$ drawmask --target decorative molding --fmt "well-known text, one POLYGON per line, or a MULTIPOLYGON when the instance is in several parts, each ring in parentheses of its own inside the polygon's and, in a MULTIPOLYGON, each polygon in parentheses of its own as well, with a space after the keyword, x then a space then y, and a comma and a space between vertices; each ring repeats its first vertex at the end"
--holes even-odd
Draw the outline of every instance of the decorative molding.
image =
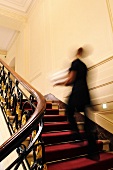
POLYGON ((0 0, 0 6, 3 6, 3 8, 10 9, 14 11, 14 10, 18 12, 25 13, 29 10, 32 5, 36 0, 7 0, 7 2, 3 0, 0 0))
POLYGON ((0 50, 0 54, 3 55, 7 55, 7 51, 3 50, 0 50))
MULTIPOLYGON (((94 106, 97 106, 103 104, 101 103, 97 104, 92 105, 94 106)), ((106 102, 106 104, 113 103, 113 101, 108 101, 110 102, 106 102)))
POLYGON ((113 84, 113 81, 111 81, 97 86, 95 87, 93 87, 88 90, 92 90, 105 86, 112 84, 113 84))
POLYGON ((27 21, 27 17, 24 15, 17 14, 16 12, 9 11, 4 9, 0 7, 0 15, 3 16, 10 18, 14 20, 16 20, 24 23, 25 22, 27 21))
MULTIPOLYGON (((97 67, 99 67, 99 66, 104 64, 112 60, 113 60, 113 56, 110 57, 92 66, 88 68, 88 72, 89 71, 97 67)), ((103 87, 103 86, 107 86, 108 85, 113 84, 113 81, 111 81, 97 86, 95 87, 90 88, 89 90, 92 90, 103 87)))
POLYGON ((92 66, 88 68, 88 72, 89 71, 95 68, 108 62, 113 59, 113 56, 112 56, 108 58, 92 66))
POLYGON ((113 104, 113 101, 108 101, 110 102, 106 102, 104 103, 106 103, 108 108, 104 109, 103 110, 102 105, 104 102, 102 103, 94 104, 92 104, 93 108, 96 110, 97 110, 102 113, 108 112, 112 112, 111 111, 113 112, 113 107, 112 108, 113 104))

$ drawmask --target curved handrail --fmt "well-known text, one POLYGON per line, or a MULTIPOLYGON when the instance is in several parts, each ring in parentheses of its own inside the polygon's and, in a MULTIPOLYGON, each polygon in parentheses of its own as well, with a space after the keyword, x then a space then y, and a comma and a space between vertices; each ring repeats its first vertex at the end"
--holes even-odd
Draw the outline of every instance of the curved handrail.
POLYGON ((1 59, 0 58, 0 63, 9 71, 28 92, 34 96, 35 96, 35 97, 37 101, 37 105, 33 114, 30 119, 26 122, 26 124, 15 133, 6 141, 0 146, 0 161, 1 161, 8 155, 23 142, 26 138, 32 131, 32 127, 33 127, 38 124, 36 123, 39 122, 42 117, 43 117, 45 108, 46 108, 46 101, 42 94, 39 92, 26 81, 20 76, 11 68, 1 59))

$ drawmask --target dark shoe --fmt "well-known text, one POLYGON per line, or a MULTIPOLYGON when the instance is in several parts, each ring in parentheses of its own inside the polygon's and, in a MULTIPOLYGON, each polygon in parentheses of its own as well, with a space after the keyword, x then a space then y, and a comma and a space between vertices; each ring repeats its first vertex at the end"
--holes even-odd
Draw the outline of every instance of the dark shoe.
POLYGON ((99 161, 100 160, 100 156, 99 153, 93 153, 91 154, 87 154, 89 155, 85 157, 87 158, 95 161, 99 161))

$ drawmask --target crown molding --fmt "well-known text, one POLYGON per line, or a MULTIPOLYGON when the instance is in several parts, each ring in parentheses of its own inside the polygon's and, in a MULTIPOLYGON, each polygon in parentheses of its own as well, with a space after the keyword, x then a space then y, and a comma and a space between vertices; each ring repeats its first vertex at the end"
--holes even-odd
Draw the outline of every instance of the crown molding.
POLYGON ((21 31, 24 26, 27 22, 27 16, 25 15, 21 15, 17 13, 12 11, 6 10, 0 7, 0 26, 6 27, 17 31, 21 31))
POLYGON ((7 0, 7 2, 3 0, 0 0, 0 7, 1 5, 4 9, 8 9, 12 11, 16 11, 16 12, 25 14, 26 13, 31 9, 33 4, 37 1, 39 0, 7 0))
POLYGON ((11 19, 24 23, 22 22, 26 22, 27 18, 26 16, 21 14, 21 15, 16 13, 16 12, 9 11, 4 9, 0 7, 0 16, 4 16, 11 19))

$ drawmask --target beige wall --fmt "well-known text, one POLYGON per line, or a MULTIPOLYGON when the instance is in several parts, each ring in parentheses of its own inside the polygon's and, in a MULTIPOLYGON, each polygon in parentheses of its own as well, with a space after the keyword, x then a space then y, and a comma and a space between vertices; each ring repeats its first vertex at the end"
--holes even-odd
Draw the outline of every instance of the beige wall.
MULTIPOLYGON (((15 67, 16 71, 26 79, 37 89, 44 95, 50 93, 54 94, 57 97, 63 101, 66 101, 66 97, 70 90, 70 88, 64 87, 53 87, 49 80, 49 76, 53 73, 69 66, 70 62, 73 58, 75 51, 79 46, 83 46, 90 47, 90 51, 88 56, 84 60, 84 61, 90 69, 89 70, 89 75, 88 82, 91 94, 92 100, 94 104, 99 104, 105 102, 111 102, 110 106, 109 104, 110 109, 113 104, 113 84, 113 58, 108 61, 109 58, 113 56, 113 38, 112 17, 112 13, 113 5, 112 0, 71 0, 37 0, 34 8, 23 28, 21 29, 17 40, 10 50, 8 54, 10 56, 15 56, 15 67), (99 62, 104 61, 103 64, 99 62)), ((101 110, 101 104, 96 107, 101 110)))

